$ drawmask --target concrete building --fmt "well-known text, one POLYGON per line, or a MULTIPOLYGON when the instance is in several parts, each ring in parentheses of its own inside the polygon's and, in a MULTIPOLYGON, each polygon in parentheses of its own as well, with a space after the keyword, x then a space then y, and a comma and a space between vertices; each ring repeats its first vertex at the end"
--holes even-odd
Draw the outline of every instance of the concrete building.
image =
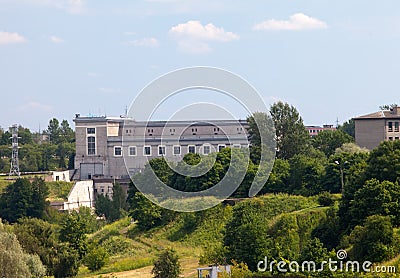
POLYGON ((81 207, 83 206, 87 207, 92 208, 94 207, 95 199, 94 193, 93 182, 92 180, 88 180, 86 181, 80 181, 76 182, 76 183, 71 190, 68 196, 68 201, 64 203, 63 210, 77 210, 81 207))
POLYGON ((336 128, 332 125, 323 125, 322 127, 318 126, 306 126, 306 128, 310 136, 313 137, 317 136, 319 132, 326 130, 336 130, 336 128))
POLYGON ((176 121, 168 122, 162 121, 142 122, 120 117, 81 117, 77 115, 75 119, 76 142, 75 173, 74 178, 82 180, 98 177, 117 179, 125 179, 143 169, 148 160, 157 157, 165 156, 167 160, 179 161, 188 153, 198 153, 207 155, 212 152, 218 151, 225 147, 232 147, 237 148, 248 147, 247 132, 247 121, 222 120, 209 122, 205 121, 176 121))
POLYGON ((385 111, 381 111, 369 114, 354 118, 355 124, 355 138, 356 142, 360 147, 364 147, 368 149, 372 149, 377 147, 382 141, 389 140, 399 140, 400 136, 400 132, 399 128, 400 122, 400 107, 396 106, 389 110, 385 111))

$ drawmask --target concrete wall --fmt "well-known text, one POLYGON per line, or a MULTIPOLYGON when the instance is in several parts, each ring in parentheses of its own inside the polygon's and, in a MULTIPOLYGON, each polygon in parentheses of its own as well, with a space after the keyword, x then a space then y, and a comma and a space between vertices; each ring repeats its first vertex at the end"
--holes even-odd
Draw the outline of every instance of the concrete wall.
POLYGON ((77 210, 82 206, 88 207, 90 208, 94 207, 94 191, 93 182, 92 180, 88 180, 86 181, 78 181, 71 190, 68 196, 68 201, 64 203, 64 210, 77 210))
POLYGON ((355 138, 356 142, 360 147, 364 147, 370 150, 378 146, 380 142, 384 141, 386 136, 385 119, 355 119, 355 138))

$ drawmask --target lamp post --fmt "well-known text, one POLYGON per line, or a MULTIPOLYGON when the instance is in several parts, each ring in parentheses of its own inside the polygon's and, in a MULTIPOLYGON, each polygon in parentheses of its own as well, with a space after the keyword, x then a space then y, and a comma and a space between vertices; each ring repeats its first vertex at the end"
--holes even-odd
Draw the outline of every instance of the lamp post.
POLYGON ((344 173, 343 166, 349 162, 347 161, 346 161, 342 163, 337 160, 336 159, 335 164, 339 165, 340 173, 341 188, 341 192, 343 195, 344 187, 344 173))

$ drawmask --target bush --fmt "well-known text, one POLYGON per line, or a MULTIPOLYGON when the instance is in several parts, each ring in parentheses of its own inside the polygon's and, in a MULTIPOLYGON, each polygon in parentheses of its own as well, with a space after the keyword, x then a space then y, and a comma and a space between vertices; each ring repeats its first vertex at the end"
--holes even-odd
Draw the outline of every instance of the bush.
POLYGON ((93 246, 89 252, 86 256, 85 260, 85 264, 88 268, 89 270, 94 271, 99 270, 107 263, 108 259, 108 255, 106 251, 103 247, 99 246, 93 246))
POLYGON ((322 192, 318 197, 318 203, 322 206, 330 206, 334 204, 334 201, 331 194, 328 192, 322 192))
POLYGON ((177 254, 175 253, 177 252, 172 249, 167 249, 167 250, 160 254, 160 255, 156 261, 155 260, 154 266, 151 272, 154 276, 156 278, 178 278, 181 273, 181 269, 177 254))

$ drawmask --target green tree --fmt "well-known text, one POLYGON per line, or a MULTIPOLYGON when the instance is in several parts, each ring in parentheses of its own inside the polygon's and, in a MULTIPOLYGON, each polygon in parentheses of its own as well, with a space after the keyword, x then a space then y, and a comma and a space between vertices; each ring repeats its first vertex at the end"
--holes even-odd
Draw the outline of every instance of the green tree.
POLYGON ((154 278, 178 278, 182 271, 181 272, 181 267, 179 262, 179 258, 175 250, 171 249, 167 249, 159 255, 158 259, 155 261, 154 266, 151 272, 153 274, 154 278))
POLYGON ((334 154, 336 149, 342 146, 343 144, 353 142, 354 140, 351 136, 340 130, 326 130, 321 132, 316 136, 312 139, 312 145, 317 149, 321 151, 328 157, 333 154, 334 154))
POLYGON ((62 242, 67 242, 71 248, 72 248, 77 252, 79 256, 78 258, 81 259, 85 256, 88 248, 87 236, 85 235, 90 231, 88 223, 83 214, 78 212, 74 211, 67 215, 64 219, 63 223, 61 224, 60 235, 59 237, 62 242))
POLYGON ((46 131, 50 138, 50 142, 53 144, 58 144, 60 141, 60 137, 61 131, 58 119, 54 118, 49 121, 48 127, 46 131))
POLYGON ((356 226, 350 236, 350 242, 353 244, 352 255, 356 260, 361 261, 381 262, 393 258, 399 250, 398 243, 399 245, 399 240, 398 236, 394 234, 392 225, 389 216, 372 215, 367 218, 363 226, 356 226))
POLYGON ((16 222, 19 218, 26 217, 35 217, 39 218, 44 216, 44 212, 48 205, 46 199, 48 195, 48 188, 42 179, 36 178, 32 183, 28 180, 19 178, 13 183, 8 186, 0 197, 0 217, 7 220, 8 222, 12 223, 16 222))
POLYGON ((64 243, 59 245, 57 252, 56 261, 54 272, 54 278, 60 278, 75 277, 78 273, 80 262, 79 256, 78 252, 67 243, 64 243))
POLYGON ((130 201, 130 211, 129 215, 138 222, 137 224, 140 230, 146 230, 159 225, 162 223, 162 208, 153 203, 149 200, 141 193, 137 192, 134 196, 130 201))
POLYGON ((396 183, 386 181, 380 182, 375 179, 367 181, 364 186, 359 189, 354 195, 354 199, 350 206, 349 212, 351 215, 353 220, 350 224, 361 224, 368 216, 377 215, 389 216, 394 225, 399 226, 400 224, 400 186, 396 183))
POLYGON ((400 140, 393 141, 385 141, 380 144, 377 148, 371 151, 367 169, 366 170, 366 180, 374 178, 383 181, 387 180, 388 181, 395 182, 399 179, 400 175, 400 140))
POLYGON ((0 223, 0 277, 9 278, 24 278, 31 277, 31 273, 27 264, 27 256, 23 251, 15 235, 12 233, 5 231, 1 222, 0 223))
POLYGON ((354 138, 355 138, 355 124, 354 119, 351 119, 346 122, 343 123, 343 125, 338 126, 338 129, 346 133, 350 136, 354 138))
POLYGON ((274 193, 283 192, 287 193, 290 191, 288 186, 289 182, 290 174, 290 165, 288 161, 283 159, 276 158, 275 161, 274 165, 270 174, 267 182, 261 192, 262 193, 274 193))
POLYGON ((310 137, 303 123, 303 121, 297 110, 294 106, 290 106, 288 103, 278 102, 271 105, 270 111, 275 127, 276 131, 277 157, 284 159, 289 159, 297 154, 305 153, 308 149, 310 142, 310 137))
POLYGON ((73 130, 71 129, 67 120, 62 120, 59 131, 60 133, 61 140, 62 142, 71 143, 75 141, 75 134, 73 130))
POLYGON ((89 270, 94 271, 99 270, 107 263, 108 259, 108 255, 106 251, 103 247, 99 246, 92 246, 86 256, 84 260, 85 265, 87 266, 89 270))
POLYGON ((120 184, 117 181, 113 186, 113 196, 112 200, 107 196, 100 194, 97 197, 95 206, 95 210, 96 214, 100 216, 104 216, 107 220, 107 221, 111 222, 115 221, 119 219, 124 215, 123 211, 127 210, 127 196, 124 190, 120 184))

